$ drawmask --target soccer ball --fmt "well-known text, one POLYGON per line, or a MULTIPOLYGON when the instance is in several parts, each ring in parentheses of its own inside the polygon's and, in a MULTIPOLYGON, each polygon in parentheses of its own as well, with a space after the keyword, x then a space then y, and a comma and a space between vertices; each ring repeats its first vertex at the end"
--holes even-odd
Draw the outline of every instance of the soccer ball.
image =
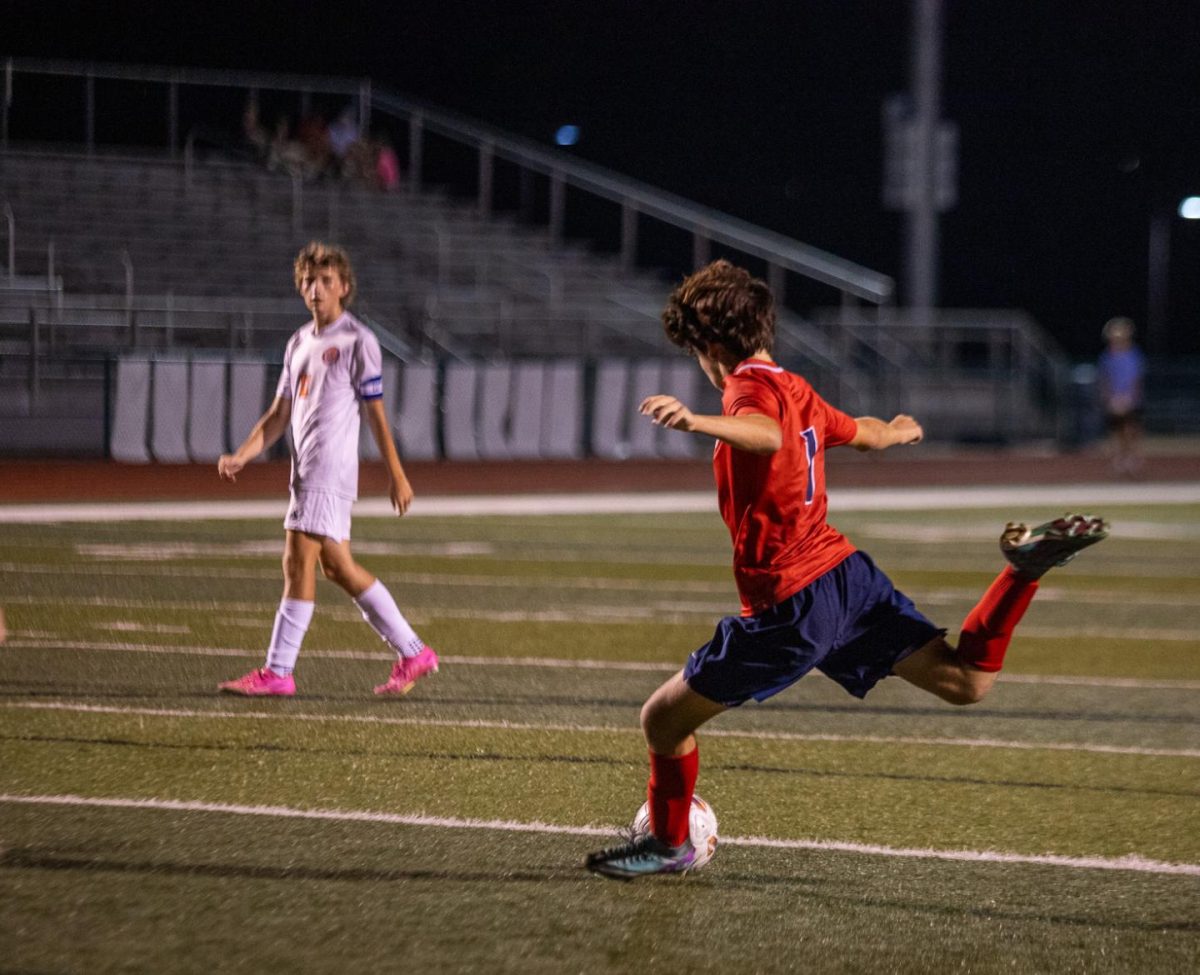
MULTIPOLYGON (((689 834, 691 843, 697 852, 691 870, 699 869, 710 861, 718 844, 718 822, 712 807, 698 795, 693 794, 689 816, 689 834)), ((637 812, 632 825, 633 840, 650 834, 650 817, 649 804, 647 800, 637 812)))

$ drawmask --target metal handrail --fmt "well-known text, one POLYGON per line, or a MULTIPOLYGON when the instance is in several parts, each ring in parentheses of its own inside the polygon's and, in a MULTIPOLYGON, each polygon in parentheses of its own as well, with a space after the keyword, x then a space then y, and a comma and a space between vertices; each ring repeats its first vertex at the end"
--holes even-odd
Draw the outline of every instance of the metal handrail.
POLYGON ((385 91, 375 91, 372 106, 404 119, 415 120, 424 128, 487 151, 543 175, 562 178, 568 184, 676 226, 842 290, 864 300, 880 303, 891 300, 895 290, 894 279, 793 239, 624 176, 603 167, 545 149, 531 140, 506 134, 473 120, 385 91))
POLYGON ((125 274, 125 306, 128 322, 132 330, 133 322, 134 278, 133 264, 127 249, 121 249, 120 258, 125 274))
POLYGON ((255 88, 352 95, 358 95, 367 79, 242 70, 167 67, 148 65, 130 65, 96 62, 82 62, 60 59, 7 58, 6 62, 13 72, 71 77, 83 77, 168 84, 172 83, 218 87, 255 88))
MULTIPOLYGON (((592 164, 543 147, 532 140, 506 134, 482 123, 392 92, 373 89, 370 80, 262 72, 84 63, 61 60, 9 58, 5 67, 10 71, 84 78, 90 84, 97 78, 168 84, 173 92, 179 84, 356 95, 363 128, 373 107, 410 123, 410 164, 417 164, 419 178, 422 132, 426 128, 479 151, 482 171, 498 156, 551 179, 551 233, 559 236, 565 203, 564 191, 568 185, 621 205, 624 223, 635 227, 637 214, 645 214, 692 233, 700 254, 711 240, 767 261, 773 269, 793 272, 869 302, 881 304, 894 300, 895 280, 809 245, 592 164)), ((93 145, 93 113, 89 86, 88 145, 93 145)), ((177 131, 176 99, 171 98, 170 132, 177 131)), ((490 180, 481 180, 481 195, 490 180)))
POLYGON ((8 275, 10 282, 15 281, 15 237, 16 231, 14 214, 11 205, 5 202, 3 210, 6 221, 8 237, 8 250, 7 259, 8 275))

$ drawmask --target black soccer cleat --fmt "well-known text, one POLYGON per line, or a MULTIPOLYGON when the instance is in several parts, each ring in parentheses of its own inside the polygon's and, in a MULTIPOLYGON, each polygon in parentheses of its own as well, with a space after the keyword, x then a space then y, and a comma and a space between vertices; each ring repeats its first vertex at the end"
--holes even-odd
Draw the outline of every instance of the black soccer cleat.
POLYGON ((1063 565, 1072 560, 1083 549, 1108 537, 1110 525, 1101 518, 1088 515, 1069 513, 1059 518, 1032 528, 1023 523, 1008 523, 1000 538, 1000 548, 1005 557, 1020 574, 1032 579, 1038 579, 1051 568, 1063 565))
POLYGON ((671 848, 651 835, 647 834, 615 847, 587 855, 585 863, 586 870, 606 876, 626 880, 661 873, 685 873, 692 869, 698 859, 697 852, 689 840, 677 848, 671 848))

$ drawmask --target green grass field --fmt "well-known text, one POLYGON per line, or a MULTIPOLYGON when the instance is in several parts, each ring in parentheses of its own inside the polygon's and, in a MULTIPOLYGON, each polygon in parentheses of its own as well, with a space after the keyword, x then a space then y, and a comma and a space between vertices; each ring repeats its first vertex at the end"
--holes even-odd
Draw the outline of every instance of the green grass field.
MULTIPOLYGON (((290 701, 218 697, 215 684, 260 664, 280 591, 281 530, 276 520, 0 526, 0 597, 10 633, 0 652, 0 972, 71 972, 1196 972, 1200 959, 1200 505, 1109 509, 1115 537, 1047 577, 990 698, 958 710, 892 678, 861 703, 818 675, 764 704, 727 713, 702 733, 700 793, 717 809, 723 842, 710 866, 694 874, 622 884, 587 875, 580 862, 628 822, 644 797, 646 758, 636 720, 641 702, 736 606, 724 529, 715 515, 357 519, 357 557, 386 582, 423 636, 443 654, 443 669, 402 701, 375 701, 370 688, 386 676, 391 657, 342 593, 323 581, 290 701)), ((834 519, 929 615, 953 631, 1001 564, 994 540, 1011 510, 846 514, 834 519)))

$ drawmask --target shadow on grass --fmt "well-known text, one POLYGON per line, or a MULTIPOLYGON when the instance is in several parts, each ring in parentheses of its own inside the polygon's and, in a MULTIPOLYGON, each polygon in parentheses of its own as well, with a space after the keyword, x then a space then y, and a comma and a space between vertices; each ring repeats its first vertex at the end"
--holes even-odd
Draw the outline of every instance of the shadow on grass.
POLYGON ((920 915, 999 922, 1034 923, 1119 931, 1200 933, 1200 922, 1193 920, 1118 920, 1030 910, 1024 912, 890 898, 827 893, 820 888, 830 886, 829 881, 766 874, 734 873, 709 874, 703 877, 654 877, 633 884, 617 883, 590 876, 580 868, 493 871, 437 869, 332 868, 216 863, 180 863, 156 861, 133 861, 59 856, 30 849, 11 849, 0 854, 0 869, 84 873, 104 873, 227 880, 310 881, 349 883, 388 883, 419 881, 502 884, 595 883, 627 897, 632 887, 660 895, 664 886, 683 883, 691 892, 699 888, 715 895, 731 890, 791 892, 795 908, 805 901, 816 904, 907 912, 920 915))
POLYGON ((858 897, 824 892, 818 888, 829 885, 827 881, 763 874, 721 873, 720 886, 747 890, 781 888, 791 890, 798 901, 805 900, 830 906, 842 905, 903 911, 934 916, 975 919, 996 922, 1006 921, 1100 928, 1107 930, 1128 931, 1200 933, 1200 922, 1191 918, 1178 920, 1114 920, 1031 910, 1026 912, 959 905, 925 903, 891 898, 864 896, 858 897))
POLYGON ((242 864, 182 863, 62 857, 27 849, 11 849, 0 853, 0 869, 70 872, 104 872, 130 874, 228 879, 293 881, 302 880, 379 883, 424 880, 471 883, 537 883, 586 880, 583 871, 568 874, 562 869, 507 871, 461 871, 437 869, 322 868, 307 866, 278 866, 242 864))

